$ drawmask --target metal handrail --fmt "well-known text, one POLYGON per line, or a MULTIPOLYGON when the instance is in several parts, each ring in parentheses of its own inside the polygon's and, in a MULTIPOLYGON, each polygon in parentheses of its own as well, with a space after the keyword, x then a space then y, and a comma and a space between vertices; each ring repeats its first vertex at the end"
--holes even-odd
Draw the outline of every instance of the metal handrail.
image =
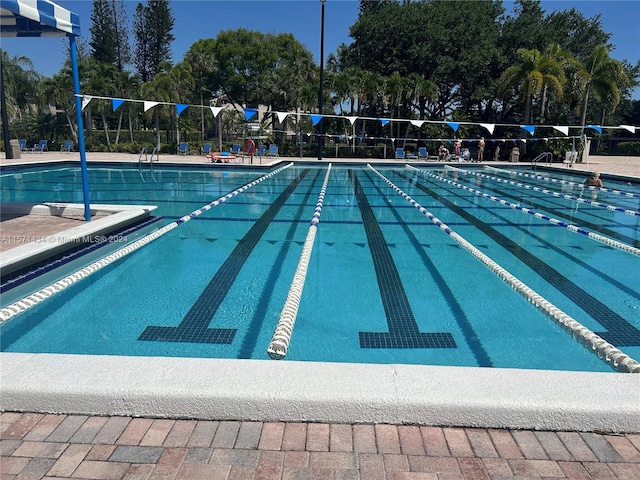
POLYGON ((553 159, 553 154, 550 152, 543 152, 540 154, 531 161, 532 169, 534 172, 536 169, 537 165, 539 161, 543 159, 547 159, 547 163, 551 164, 553 159))

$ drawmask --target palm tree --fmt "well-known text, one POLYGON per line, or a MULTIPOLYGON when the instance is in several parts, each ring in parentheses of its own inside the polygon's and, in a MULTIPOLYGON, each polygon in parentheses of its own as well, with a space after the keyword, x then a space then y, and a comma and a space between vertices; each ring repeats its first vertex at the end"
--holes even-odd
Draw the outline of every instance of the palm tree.
POLYGON ((192 68, 192 73, 196 83, 196 87, 200 97, 201 127, 202 143, 206 141, 205 129, 204 106, 204 91, 210 91, 207 87, 209 84, 209 76, 215 72, 217 68, 217 64, 215 56, 215 40, 211 39, 201 39, 194 43, 185 54, 184 61, 190 63, 192 68))
POLYGON ((562 66, 555 58, 542 54, 536 49, 520 49, 517 51, 520 63, 507 68, 503 73, 500 79, 498 94, 504 98, 515 87, 520 87, 519 100, 525 102, 525 108, 523 120, 528 124, 531 120, 531 114, 533 99, 540 94, 546 84, 557 93, 561 94, 564 81, 564 74, 562 66))
POLYGON ((10 124, 13 119, 17 119, 24 113, 28 112, 31 105, 36 104, 37 85, 41 77, 33 70, 33 64, 29 58, 22 56, 15 56, 11 57, 4 51, 0 51, 3 71, 3 77, 7 112, 10 124))
POLYGON ((620 98, 620 87, 629 82, 623 66, 620 62, 609 57, 609 50, 607 46, 603 45, 598 45, 584 63, 578 74, 583 81, 583 100, 581 116, 581 123, 583 132, 586 122, 587 108, 590 95, 592 92, 604 101, 605 108, 610 108, 612 112, 618 105, 620 98))

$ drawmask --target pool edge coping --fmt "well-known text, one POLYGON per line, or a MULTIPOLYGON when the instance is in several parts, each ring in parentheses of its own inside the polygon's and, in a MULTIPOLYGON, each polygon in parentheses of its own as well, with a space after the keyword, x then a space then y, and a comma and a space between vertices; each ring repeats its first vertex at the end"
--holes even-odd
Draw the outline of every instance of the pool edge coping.
POLYGON ((603 372, 588 372, 386 364, 328 363, 266 360, 253 360, 12 353, 2 352, 0 356, 0 410, 5 411, 183 419, 283 422, 367 423, 408 424, 439 426, 628 433, 640 433, 640 375, 603 372))

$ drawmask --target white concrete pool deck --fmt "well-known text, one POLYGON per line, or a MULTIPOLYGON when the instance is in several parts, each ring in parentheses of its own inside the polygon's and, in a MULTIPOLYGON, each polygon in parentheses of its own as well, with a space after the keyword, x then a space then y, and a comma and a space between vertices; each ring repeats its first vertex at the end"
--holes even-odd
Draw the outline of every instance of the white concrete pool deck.
MULTIPOLYGON (((402 365, 378 365, 251 360, 0 353, 0 410, 5 411, 117 416, 294 422, 357 423, 379 423, 566 431, 640 432, 640 375, 628 374, 402 365)), ((636 176, 640 159, 633 159, 626 169, 609 173, 636 176)), ((34 160, 45 160, 48 154, 33 155, 34 160)), ((610 170, 597 166, 602 173, 610 170)))

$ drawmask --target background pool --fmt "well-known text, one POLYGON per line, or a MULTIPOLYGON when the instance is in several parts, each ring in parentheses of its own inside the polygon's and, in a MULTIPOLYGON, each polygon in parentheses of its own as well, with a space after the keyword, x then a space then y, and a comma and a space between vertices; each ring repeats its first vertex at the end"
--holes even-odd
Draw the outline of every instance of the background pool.
MULTIPOLYGON (((297 320, 287 358, 292 360, 449 365, 600 371, 611 369, 481 264, 366 167, 333 165, 297 320)), ((186 223, 120 261, 2 326, 2 351, 264 359, 292 279, 327 168, 300 164, 289 168, 186 223)), ((436 167, 425 169, 429 175, 401 166, 375 168, 473 245, 552 303, 632 357, 640 358, 640 258, 465 190, 462 185, 547 214, 636 248, 640 246, 639 217, 554 196, 503 181, 512 180, 585 198, 581 177, 549 173, 564 184, 478 166, 473 173, 436 167)), ((167 223, 265 174, 263 170, 156 168, 155 183, 146 171, 142 177, 136 168, 95 166, 90 167, 91 203, 155 204, 167 223)), ((2 201, 45 201, 82 202, 79 173, 75 167, 5 172, 2 176, 2 201)), ((597 191, 597 201, 638 211, 639 197, 597 191)), ((638 186, 605 179, 607 186, 638 195, 638 186)))

